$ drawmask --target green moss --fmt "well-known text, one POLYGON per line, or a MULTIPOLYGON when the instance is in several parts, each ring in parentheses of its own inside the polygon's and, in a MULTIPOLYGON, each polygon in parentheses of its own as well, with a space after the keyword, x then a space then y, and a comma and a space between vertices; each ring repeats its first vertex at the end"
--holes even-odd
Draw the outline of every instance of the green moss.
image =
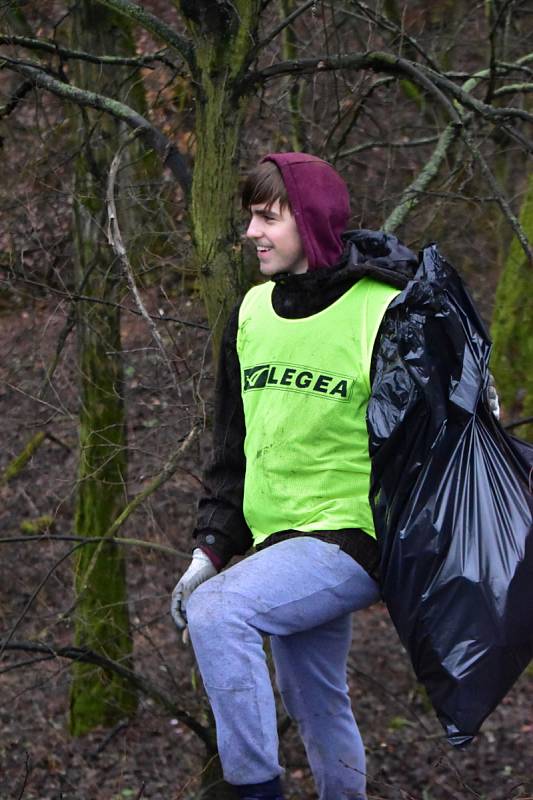
MULTIPOLYGON (((81 301, 77 306, 78 364, 80 379, 79 461, 74 531, 80 537, 98 537, 105 533, 123 509, 126 498, 127 447, 122 387, 123 383, 120 331, 120 311, 117 307, 81 301)), ((86 145, 77 162, 74 209, 77 285, 83 285, 83 295, 119 304, 123 287, 119 266, 106 240, 105 188, 111 160, 121 142, 122 130, 120 124, 91 110, 83 118, 86 145)), ((125 666, 132 667, 132 645, 127 601, 126 568, 122 550, 111 542, 99 548, 92 544, 79 549, 74 560, 75 607, 74 644, 93 651, 125 666)), ((134 713, 137 701, 135 692, 127 679, 113 671, 80 662, 73 665, 70 693, 70 730, 78 736, 97 726, 112 725, 134 713)), ((133 47, 129 24, 112 12, 82 0, 73 14, 73 44, 83 50, 127 54, 133 47)), ((76 85, 119 97, 132 88, 130 71, 118 67, 108 71, 82 61, 73 66, 76 85)))
POLYGON ((22 520, 20 524, 20 529, 22 533, 29 535, 38 535, 44 533, 53 529, 55 525, 55 520, 53 516, 49 515, 43 515, 35 518, 22 520))
MULTIPOLYGON (((493 320, 491 329, 494 345, 492 368, 503 409, 505 422, 533 416, 533 372, 531 368, 533 361, 533 338, 531 334, 533 319, 533 269, 516 237, 511 244, 497 290, 493 320)), ((533 242, 533 175, 530 176, 520 215, 520 222, 530 242, 533 242)), ((517 435, 533 442, 533 425, 529 424, 516 429, 517 435)))
POLYGON ((19 475, 23 469, 43 442, 46 435, 44 431, 38 431, 25 446, 20 454, 11 461, 6 468, 0 478, 0 485, 6 483, 19 475))

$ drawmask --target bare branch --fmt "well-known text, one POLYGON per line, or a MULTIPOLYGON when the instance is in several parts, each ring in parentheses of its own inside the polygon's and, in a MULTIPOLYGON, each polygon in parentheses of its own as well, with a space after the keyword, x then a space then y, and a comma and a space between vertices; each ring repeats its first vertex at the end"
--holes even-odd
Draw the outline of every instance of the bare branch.
POLYGON ((153 493, 162 485, 176 472, 180 460, 196 439, 200 431, 200 423, 196 422, 193 426, 187 436, 182 440, 161 471, 150 483, 147 487, 137 494, 128 504, 100 539, 84 575, 84 584, 78 594, 77 603, 86 588, 100 552, 106 541, 114 537, 128 517, 143 503, 145 499, 153 493))
POLYGON ((506 218, 518 239, 523 250, 530 265, 533 266, 533 251, 523 228, 510 206, 498 184, 485 159, 481 153, 475 141, 465 127, 462 132, 463 137, 469 148, 477 161, 484 176, 499 204, 506 218))
POLYGON ((296 9, 277 25, 273 30, 266 34, 265 38, 257 44, 253 50, 250 60, 251 62, 259 51, 265 47, 285 29, 289 25, 309 8, 315 4, 316 0, 307 0, 303 4, 296 9))
MULTIPOLYGON (((69 300, 73 302, 90 302, 114 307, 136 316, 142 316, 141 312, 137 309, 127 306, 102 299, 75 293, 70 293, 45 284, 27 278, 15 272, 12 273, 16 280, 31 286, 44 289, 49 292, 55 295, 69 300)), ((175 317, 166 315, 149 315, 151 319, 160 321, 176 323, 184 326, 208 331, 210 326, 200 323, 195 323, 175 317)), ((2 268, 8 269, 6 266, 2 268)))
MULTIPOLYGON (((436 70, 438 70, 438 66, 429 55, 421 46, 414 37, 410 36, 406 31, 389 18, 371 8, 365 3, 358 0, 352 0, 353 4, 360 9, 368 17, 378 25, 384 29, 395 34, 403 40, 404 40, 417 52, 423 57, 428 64, 436 70)), ((348 10, 344 10, 344 13, 349 14, 348 10)))
POLYGON ((83 545, 77 544, 71 548, 60 558, 52 566, 47 572, 30 596, 18 618, 13 625, 7 637, 2 643, 0 647, 0 660, 5 650, 11 641, 18 628, 22 623, 30 609, 33 603, 43 587, 58 567, 83 545))
POLYGON ((73 59, 86 61, 90 63, 117 66, 128 66, 153 69, 153 63, 162 63, 173 69, 178 69, 176 65, 161 52, 135 57, 128 57, 97 55, 64 47, 54 42, 23 36, 0 34, 0 44, 9 45, 14 45, 59 56, 63 60, 69 60, 73 59))
POLYGON ((7 650, 18 652, 40 653, 53 658, 59 657, 79 662, 92 664, 110 672, 116 673, 127 680, 134 687, 151 699, 195 733, 208 746, 213 747, 212 735, 209 729, 205 727, 180 707, 157 687, 145 678, 122 664, 87 648, 67 645, 59 647, 52 643, 45 644, 37 642, 23 640, 11 641, 6 640, 0 643, 0 652, 7 650))
POLYGON ((285 75, 309 74, 317 72, 345 69, 361 70, 368 69, 378 72, 383 72, 400 77, 407 76, 436 99, 446 109, 450 119, 459 122, 459 116, 448 96, 449 94, 464 107, 474 111, 492 122, 497 122, 507 119, 516 118, 533 123, 533 115, 522 109, 513 107, 495 108, 478 100, 441 73, 393 54, 381 51, 371 51, 363 53, 354 53, 343 55, 324 56, 281 62, 249 74, 243 79, 242 88, 246 91, 273 78, 285 75))
POLYGON ((79 542, 81 546, 92 544, 97 544, 103 541, 109 544, 115 544, 150 549, 181 558, 190 560, 191 556, 190 552, 185 552, 169 546, 154 542, 128 537, 108 537, 104 536, 90 537, 71 535, 50 534, 52 535, 34 536, 13 536, 0 538, 0 545, 5 544, 30 544, 33 546, 38 543, 44 543, 64 541, 71 542, 79 542))
POLYGON ((520 83, 516 84, 510 84, 501 87, 493 91, 493 97, 502 96, 506 94, 525 93, 533 92, 533 83, 520 83))
POLYGON ((132 128, 139 130, 139 134, 146 145, 158 153, 164 165, 168 167, 180 184, 187 199, 191 183, 190 171, 183 157, 169 139, 149 122, 146 118, 128 106, 114 99, 87 90, 83 90, 59 80, 48 73, 37 64, 30 65, 8 57, 4 56, 0 59, 0 67, 4 66, 32 80, 34 84, 49 91, 59 97, 84 107, 90 107, 110 114, 123 121, 132 128))
POLYGON ((411 140, 395 142, 384 140, 380 140, 370 141, 356 146, 340 153, 338 157, 341 158, 345 158, 370 149, 381 148, 388 148, 399 149, 422 146, 429 144, 433 144, 438 141, 439 137, 437 136, 430 136, 411 140))
POLYGON ((460 130, 455 123, 450 123, 439 137, 437 146, 424 167, 411 184, 405 189, 399 202, 395 208, 389 215, 382 227, 385 232, 394 232, 405 220, 409 214, 420 202, 421 193, 425 190, 438 173, 441 166, 447 155, 449 148, 456 139, 460 130))
POLYGON ((157 36, 182 55, 192 70, 195 64, 194 49, 190 40, 180 35, 160 18, 141 6, 134 3, 129 0, 96 0, 96 1, 125 16, 129 19, 139 24, 144 28, 157 36))
POLYGON ((0 119, 3 119, 13 112, 24 98, 33 88, 33 81, 25 80, 17 87, 6 104, 0 107, 0 119))
POLYGON ((177 394, 181 397, 181 390, 176 378, 175 371, 160 334, 154 321, 148 313, 136 284, 119 226, 114 194, 116 178, 120 163, 123 150, 137 135, 137 131, 133 131, 124 143, 120 146, 111 163, 106 192, 106 202, 108 214, 108 241, 116 255, 123 270, 137 306, 147 324, 167 366, 177 394))

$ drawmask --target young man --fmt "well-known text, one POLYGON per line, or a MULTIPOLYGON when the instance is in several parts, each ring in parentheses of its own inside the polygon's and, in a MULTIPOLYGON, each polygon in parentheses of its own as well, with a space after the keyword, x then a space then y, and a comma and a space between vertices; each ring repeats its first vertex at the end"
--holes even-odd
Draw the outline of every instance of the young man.
POLYGON ((210 493, 200 500, 194 560, 173 591, 172 613, 178 627, 189 626, 192 643, 216 720, 218 745, 225 776, 242 798, 282 798, 274 697, 263 649, 263 636, 270 636, 277 684, 288 713, 298 724, 321 800, 365 800, 365 766, 362 741, 351 708, 346 679, 346 665, 351 639, 351 613, 377 602, 379 595, 376 573, 379 558, 369 501, 370 464, 365 415, 371 390, 372 354, 387 307, 417 266, 417 258, 393 237, 359 230, 341 239, 350 215, 347 186, 328 163, 302 152, 268 155, 249 175, 243 191, 243 206, 252 214, 246 236, 255 244, 262 274, 270 280, 250 290, 231 317, 225 331, 218 370, 213 458, 205 476, 210 493), (255 554, 220 573, 234 555, 244 554, 254 544, 255 554))

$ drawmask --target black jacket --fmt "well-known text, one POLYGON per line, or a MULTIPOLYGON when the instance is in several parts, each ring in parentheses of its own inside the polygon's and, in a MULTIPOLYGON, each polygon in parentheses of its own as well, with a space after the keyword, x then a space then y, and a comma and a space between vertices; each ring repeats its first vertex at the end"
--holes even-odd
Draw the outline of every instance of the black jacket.
MULTIPOLYGON (((238 305, 230 316, 223 335, 216 383, 213 454, 204 476, 207 492, 199 501, 197 526, 194 532, 195 544, 205 550, 219 569, 235 555, 244 554, 252 545, 252 536, 242 512, 245 469, 244 443, 245 426, 241 392, 240 369, 236 348, 239 309, 238 305)), ((361 278, 366 275, 402 289, 414 274, 418 263, 416 255, 392 236, 378 232, 359 230, 345 234, 346 247, 343 259, 334 267, 297 275, 282 274, 274 276, 273 307, 277 314, 286 318, 301 318, 317 313, 332 304, 361 278)), ((376 540, 357 529, 351 530, 312 532, 315 537, 338 544, 371 573, 375 573, 379 561, 376 540)), ((262 546, 267 546, 283 539, 304 534, 298 531, 281 531, 270 536, 262 546)))

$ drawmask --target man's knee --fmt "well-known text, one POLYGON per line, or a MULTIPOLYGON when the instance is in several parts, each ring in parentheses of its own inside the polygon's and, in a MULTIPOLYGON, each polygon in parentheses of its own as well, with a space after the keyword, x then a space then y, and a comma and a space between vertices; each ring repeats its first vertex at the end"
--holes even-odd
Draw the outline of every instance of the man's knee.
POLYGON ((240 625, 246 615, 243 598, 230 592, 226 592, 218 580, 218 576, 199 586, 192 594, 187 604, 187 619, 191 635, 211 635, 214 631, 219 635, 224 628, 230 629, 240 625))

